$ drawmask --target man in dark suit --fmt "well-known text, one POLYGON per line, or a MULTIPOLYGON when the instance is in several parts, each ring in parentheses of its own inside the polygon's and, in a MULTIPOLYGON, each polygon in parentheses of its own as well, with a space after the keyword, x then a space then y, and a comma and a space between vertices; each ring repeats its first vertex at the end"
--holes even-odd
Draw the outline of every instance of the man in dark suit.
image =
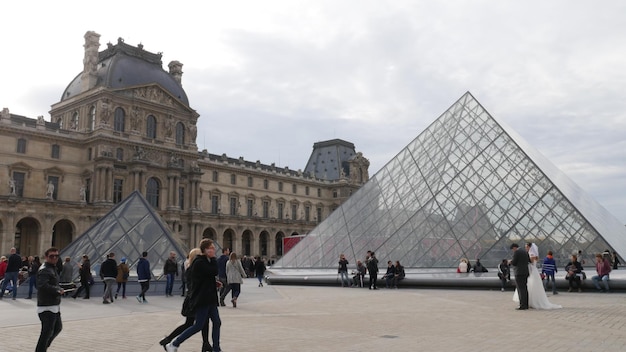
POLYGON ((518 244, 514 243, 509 247, 513 252, 513 258, 510 263, 515 269, 515 279, 517 287, 520 305, 517 309, 520 310, 526 310, 529 308, 528 299, 529 301, 527 282, 528 282, 529 272, 528 265, 530 261, 528 254, 524 249, 519 248, 518 244))

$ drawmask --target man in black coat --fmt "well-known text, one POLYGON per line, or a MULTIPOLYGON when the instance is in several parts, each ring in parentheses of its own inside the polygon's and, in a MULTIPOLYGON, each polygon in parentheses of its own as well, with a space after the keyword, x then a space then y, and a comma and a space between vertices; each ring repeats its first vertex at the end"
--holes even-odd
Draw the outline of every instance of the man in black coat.
POLYGON ((515 268, 515 279, 517 287, 520 305, 517 309, 520 310, 527 310, 529 306, 528 288, 527 285, 529 274, 529 270, 528 266, 530 259, 527 252, 523 249, 519 248, 519 244, 513 243, 510 247, 513 252, 513 258, 510 264, 515 268))
POLYGON ((45 261, 42 268, 36 272, 37 296, 37 310, 39 318, 41 322, 41 331, 35 351, 38 352, 45 352, 62 329, 62 324, 60 310, 61 297, 65 292, 59 285, 59 277, 55 267, 59 257, 59 253, 58 249, 53 247, 48 249, 45 253, 45 261))
POLYGON ((372 253, 367 261, 367 269, 369 273, 370 277, 369 284, 369 289, 374 289, 374 290, 378 289, 377 286, 378 264, 378 260, 376 257, 374 252, 370 252, 372 253))

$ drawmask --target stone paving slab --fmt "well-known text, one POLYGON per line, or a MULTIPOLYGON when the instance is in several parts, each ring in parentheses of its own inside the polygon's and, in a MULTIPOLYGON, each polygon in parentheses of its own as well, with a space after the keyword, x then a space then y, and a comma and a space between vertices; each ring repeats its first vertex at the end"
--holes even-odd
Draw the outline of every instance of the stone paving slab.
MULTIPOLYGON (((626 351, 626 295, 620 293, 602 294, 593 292, 573 293, 562 292, 556 296, 550 296, 551 302, 563 305, 563 309, 551 311, 516 311, 512 299, 513 291, 424 289, 374 290, 355 288, 288 286, 273 286, 257 287, 255 280, 247 278, 236 309, 229 307, 220 308, 222 323, 222 347, 226 352, 245 351, 484 351, 511 350, 526 346, 531 350, 564 351, 605 350, 626 351)), ((148 296, 150 304, 140 305, 133 297, 105 306, 97 297, 87 300, 64 299, 62 306, 64 329, 48 351, 71 352, 114 350, 158 352, 163 350, 157 341, 183 321, 179 313, 183 297, 148 296)), ((35 301, 20 299, 14 301, 5 299, 0 302, 0 333, 3 338, 0 351, 33 351, 38 337, 40 326, 35 310, 35 301)), ((200 351, 201 338, 199 333, 180 347, 179 352, 200 351)))

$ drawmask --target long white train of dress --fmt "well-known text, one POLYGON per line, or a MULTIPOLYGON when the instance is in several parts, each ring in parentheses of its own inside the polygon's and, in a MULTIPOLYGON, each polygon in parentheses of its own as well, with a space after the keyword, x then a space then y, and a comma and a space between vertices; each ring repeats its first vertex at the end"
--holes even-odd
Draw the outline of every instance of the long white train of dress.
MULTIPOLYGON (((560 305, 552 304, 548 299, 538 270, 534 262, 529 264, 529 270, 530 274, 528 280, 529 304, 529 308, 540 309, 559 309, 563 307, 560 305)), ((519 303, 519 298, 517 288, 514 292, 513 301, 519 303)))

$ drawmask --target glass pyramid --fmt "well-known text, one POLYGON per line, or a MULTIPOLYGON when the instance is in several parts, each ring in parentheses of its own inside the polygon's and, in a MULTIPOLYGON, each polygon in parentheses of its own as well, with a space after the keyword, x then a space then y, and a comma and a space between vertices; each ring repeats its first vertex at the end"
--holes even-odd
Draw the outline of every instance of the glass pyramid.
POLYGON ((589 262, 594 253, 608 250, 626 253, 626 230, 624 226, 511 129, 496 120, 468 92, 403 149, 361 188, 280 259, 272 268, 303 268, 336 269, 339 255, 344 252, 352 265, 370 250, 375 251, 381 263, 398 260, 406 267, 421 268, 449 268, 457 266, 460 258, 480 259, 485 266, 494 267, 503 259, 511 257, 510 244, 515 242, 521 245, 528 241, 537 243, 542 257, 551 249, 558 263, 565 265, 571 254, 581 250, 589 262))
MULTIPOLYGON (((89 255, 93 275, 97 277, 101 263, 105 260, 108 253, 114 252, 117 263, 125 256, 130 269, 131 276, 136 276, 136 265, 143 251, 147 251, 153 275, 157 277, 162 274, 164 264, 171 250, 175 252, 180 263, 186 258, 187 252, 185 247, 176 241, 162 221, 160 217, 147 202, 140 192, 134 191, 124 200, 118 204, 107 214, 84 233, 62 250, 61 258, 68 256, 75 262, 80 262, 83 254, 89 255)), ((77 269, 73 273, 78 276, 77 269)))

